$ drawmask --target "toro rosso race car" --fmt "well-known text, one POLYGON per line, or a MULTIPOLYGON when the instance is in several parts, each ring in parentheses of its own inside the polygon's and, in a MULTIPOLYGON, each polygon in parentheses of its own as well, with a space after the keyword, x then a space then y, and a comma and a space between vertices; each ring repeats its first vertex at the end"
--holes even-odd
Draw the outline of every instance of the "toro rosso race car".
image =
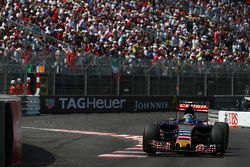
POLYGON ((144 129, 143 138, 143 148, 144 152, 148 153, 165 152, 179 152, 202 153, 209 153, 218 156, 223 157, 226 150, 228 146, 229 136, 229 127, 227 123, 221 122, 217 122, 213 125, 209 125, 195 118, 194 113, 185 113, 184 116, 185 117, 159 121, 153 124, 147 124, 144 129))

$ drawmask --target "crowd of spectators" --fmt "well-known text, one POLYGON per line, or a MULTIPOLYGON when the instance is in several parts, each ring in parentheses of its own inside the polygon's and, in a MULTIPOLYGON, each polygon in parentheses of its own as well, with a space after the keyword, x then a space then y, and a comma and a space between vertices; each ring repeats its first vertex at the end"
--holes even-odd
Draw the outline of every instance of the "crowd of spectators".
POLYGON ((131 62, 135 62, 139 63, 145 60, 149 60, 153 64, 160 60, 169 61, 177 65, 183 62, 219 62, 223 63, 230 62, 250 64, 250 56, 249 52, 250 48, 250 4, 249 0, 178 0, 174 1, 168 0, 7 0, 6 5, 0 10, 0 16, 8 20, 0 20, 0 57, 12 62, 27 64, 30 60, 33 52, 39 53, 41 62, 49 56, 53 56, 54 66, 63 63, 71 69, 78 65, 82 65, 88 55, 96 57, 116 57, 123 58, 131 62), (26 29, 22 29, 18 26, 10 23, 10 21, 23 25, 32 25, 32 30, 26 29), (52 37, 54 40, 44 40, 44 37, 52 37))

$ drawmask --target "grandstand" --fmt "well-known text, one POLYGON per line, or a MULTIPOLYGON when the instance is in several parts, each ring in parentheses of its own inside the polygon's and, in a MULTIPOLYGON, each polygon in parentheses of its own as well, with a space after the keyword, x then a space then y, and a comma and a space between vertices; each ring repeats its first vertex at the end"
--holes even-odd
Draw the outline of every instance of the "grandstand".
POLYGON ((216 94, 231 95, 243 95, 249 92, 250 83, 249 24, 249 0, 242 1, 224 0, 219 1, 211 0, 179 0, 175 1, 167 0, 114 0, 110 1, 106 0, 26 0, 20 1, 8 0, 0 12, 0 71, 8 74, 1 84, 5 85, 0 91, 6 94, 7 83, 14 77, 19 76, 23 77, 25 72, 35 73, 36 66, 45 65, 44 81, 46 81, 44 94, 78 94, 91 95, 102 94, 125 95, 129 94, 148 95, 212 95, 216 94))

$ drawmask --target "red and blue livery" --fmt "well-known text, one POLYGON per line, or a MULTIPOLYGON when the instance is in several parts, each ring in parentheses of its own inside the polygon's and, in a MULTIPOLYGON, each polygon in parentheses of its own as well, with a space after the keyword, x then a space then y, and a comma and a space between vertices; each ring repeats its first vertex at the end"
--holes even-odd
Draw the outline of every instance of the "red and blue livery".
POLYGON ((147 124, 144 129, 143 138, 143 148, 144 152, 148 153, 165 152, 179 152, 202 153, 207 153, 222 157, 223 157, 225 153, 228 146, 229 136, 229 131, 228 124, 223 122, 217 122, 213 125, 209 125, 197 119, 191 114, 185 114, 183 118, 170 119, 166 120, 158 121, 153 124, 147 124))

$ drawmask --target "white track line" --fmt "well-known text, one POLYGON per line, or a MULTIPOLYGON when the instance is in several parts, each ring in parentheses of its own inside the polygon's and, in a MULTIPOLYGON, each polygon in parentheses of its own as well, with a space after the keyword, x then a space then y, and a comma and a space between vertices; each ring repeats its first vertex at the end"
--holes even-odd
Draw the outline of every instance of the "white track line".
POLYGON ((111 153, 116 154, 140 154, 145 155, 148 154, 143 151, 132 151, 126 150, 128 151, 124 150, 122 151, 115 151, 111 153))
POLYGON ((138 155, 124 154, 101 154, 103 155, 99 155, 96 157, 103 158, 145 158, 149 156, 147 155, 138 155))
POLYGON ((142 136, 141 138, 141 136, 137 136, 122 134, 109 133, 97 132, 86 131, 76 130, 60 129, 45 128, 29 127, 21 127, 24 129, 28 129, 44 131, 56 132, 69 133, 78 134, 93 135, 104 136, 115 137, 127 139, 131 140, 140 141, 141 141, 142 136))
POLYGON ((149 156, 147 154, 142 151, 142 147, 141 142, 142 140, 142 136, 131 135, 123 134, 107 133, 99 132, 83 131, 77 130, 59 129, 46 128, 28 127, 21 127, 24 129, 38 130, 42 131, 57 132, 65 133, 78 134, 90 135, 105 136, 121 138, 130 140, 137 141, 140 143, 122 151, 115 151, 110 154, 105 154, 99 155, 96 157, 103 158, 145 158, 149 156))

